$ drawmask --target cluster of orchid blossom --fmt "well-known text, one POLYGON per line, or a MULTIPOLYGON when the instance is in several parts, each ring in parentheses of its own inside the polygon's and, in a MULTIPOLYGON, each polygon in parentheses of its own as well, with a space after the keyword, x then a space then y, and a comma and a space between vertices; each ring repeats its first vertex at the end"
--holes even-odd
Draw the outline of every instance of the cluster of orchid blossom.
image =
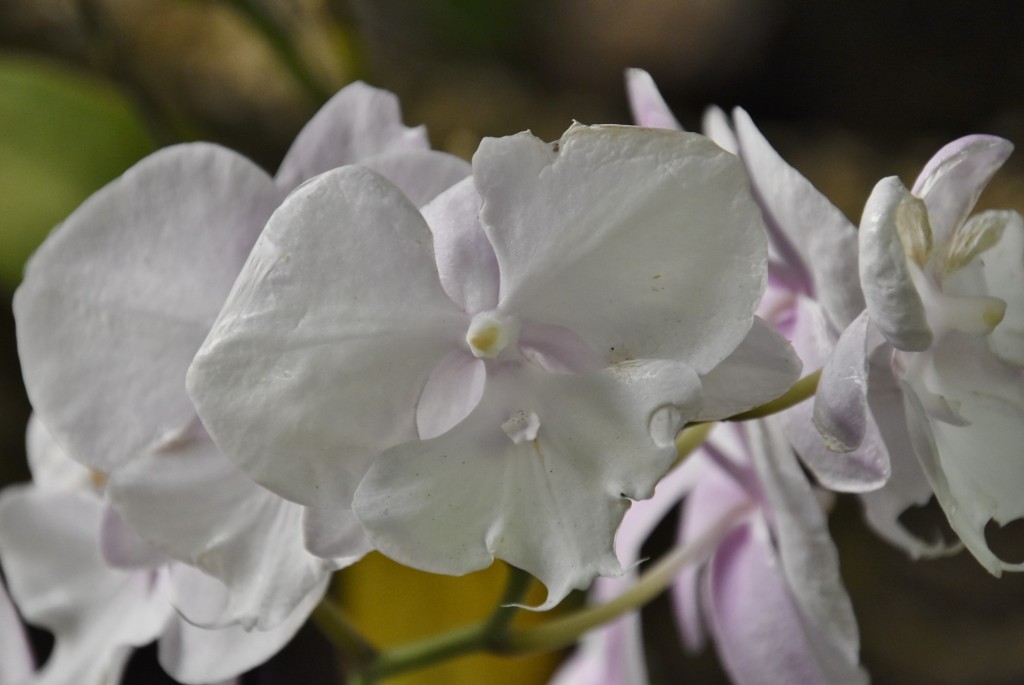
MULTIPOLYGON (((554 144, 527 133, 483 140, 471 164, 429 148, 424 130, 404 127, 395 96, 359 83, 341 90, 302 131, 274 177, 230 150, 207 144, 178 145, 150 156, 84 202, 33 255, 14 301, 19 349, 33 411, 27 442, 33 480, 0 493, 0 562, 16 612, 0 586, 0 684, 118 683, 132 648, 157 640, 162 668, 183 684, 230 681, 276 654, 321 602, 332 574, 374 550, 418 570, 461 576, 500 559, 547 587, 543 610, 588 587, 597 611, 654 582, 637 570, 641 542, 682 501, 679 554, 658 589, 672 584, 681 634, 690 649, 712 640, 733 682, 866 683, 852 605, 842 585, 822 492, 859 492, 870 527, 917 558, 956 552, 960 546, 916 537, 900 523, 900 514, 935 497, 964 546, 992 573, 1022 568, 999 559, 985 541, 985 525, 1024 517, 1024 220, 1011 211, 969 212, 1012 146, 992 136, 963 137, 938 152, 909 191, 895 177, 881 180, 868 200, 859 230, 772 149, 745 112, 708 111, 704 135, 683 132, 645 71, 631 70, 626 79, 637 126, 573 126, 554 144), (56 636, 51 658, 36 671, 18 615, 56 636)), ((647 683, 637 616, 631 613, 589 633, 553 682, 583 684, 647 683)), ((351 682, 371 683, 401 669, 383 653, 356 665, 351 682)), ((483 649, 511 635, 504 619, 491 621, 483 649)))

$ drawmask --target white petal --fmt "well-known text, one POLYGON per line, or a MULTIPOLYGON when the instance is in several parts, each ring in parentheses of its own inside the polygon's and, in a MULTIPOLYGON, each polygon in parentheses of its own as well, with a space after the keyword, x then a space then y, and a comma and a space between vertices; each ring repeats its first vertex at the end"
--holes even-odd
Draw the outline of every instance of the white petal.
POLYGON ((339 569, 344 568, 359 560, 372 550, 361 523, 357 519, 349 506, 336 506, 330 509, 305 507, 303 513, 303 533, 306 549, 312 554, 321 558, 331 560, 333 568, 339 569))
POLYGON ((444 191, 470 175, 471 167, 465 160, 446 153, 430 150, 397 150, 361 160, 360 164, 379 173, 393 183, 418 207, 424 206, 444 191))
POLYGON ((467 417, 477 405, 483 395, 486 376, 486 369, 483 361, 473 356, 469 351, 456 349, 443 358, 430 374, 416 408, 416 419, 419 438, 425 440, 439 436, 467 417))
POLYGON ((1002 300, 1007 304, 1003 319, 995 328, 989 337, 989 343, 995 354, 1008 363, 1024 368, 1024 220, 1017 212, 1006 212, 999 218, 1005 221, 1005 227, 1000 241, 996 247, 984 253, 982 260, 984 264, 984 275, 990 294, 1002 300))
POLYGON ((141 538, 137 533, 126 524, 115 509, 107 502, 103 512, 100 535, 100 547, 104 560, 113 567, 124 569, 141 569, 154 568, 165 564, 168 560, 160 551, 141 538))
POLYGON ((923 199, 928 208, 928 212, 937 243, 943 244, 951 238, 952 234, 966 219, 982 191, 1013 150, 1013 145, 1009 141, 990 135, 971 135, 949 143, 931 158, 915 182, 912 189, 913 194, 923 199))
MULTIPOLYGON (((859 636, 851 602, 840 577, 838 554, 829 532, 825 515, 815 494, 802 472, 779 422, 770 419, 749 424, 752 462, 759 476, 768 503, 783 575, 794 600, 811 650, 828 683, 867 683, 867 676, 859 666, 859 636)), ((803 682, 782 677, 778 682, 803 682)))
POLYGON ((71 459, 54 440, 52 435, 34 412, 30 418, 27 429, 26 444, 28 463, 34 483, 42 489, 56 491, 78 491, 99 490, 97 481, 101 478, 86 467, 71 459))
POLYGON ((763 209, 771 243, 791 268, 804 272, 810 281, 811 291, 822 304, 831 323, 838 330, 845 328, 864 308, 864 300, 858 283, 857 262, 857 231, 850 221, 802 175, 784 161, 770 145, 744 110, 737 108, 734 115, 740 154, 750 174, 755 196, 763 209))
POLYGON ((876 490, 886 484, 891 474, 889 454, 871 414, 866 416, 864 437, 859 446, 852 450, 839 452, 827 448, 826 441, 812 421, 813 402, 804 402, 789 410, 785 415, 789 423, 788 432, 790 441, 801 460, 814 475, 818 482, 827 489, 839 492, 853 492, 858 493, 876 490))
POLYGON ((613 535, 629 505, 627 499, 651 497, 654 485, 677 456, 671 439, 658 445, 648 426, 657 411, 674 405, 677 419, 672 435, 699 406, 699 382, 691 370, 679 363, 647 362, 616 367, 589 374, 546 374, 526 365, 497 372, 488 379, 483 401, 467 419, 437 439, 400 445, 377 458, 356 494, 355 509, 376 548, 401 563, 432 572, 459 575, 488 566, 495 556, 531 573, 548 587, 548 598, 541 608, 553 607, 572 589, 585 589, 597 575, 615 575, 621 571, 612 549, 613 535), (522 439, 508 428, 517 415, 529 414, 540 421, 534 439, 522 439))
POLYGON ((626 72, 626 85, 629 102, 634 121, 638 126, 681 131, 683 128, 674 116, 662 97, 652 77, 644 70, 636 68, 628 68, 626 72))
POLYGON ((915 448, 934 491, 953 528, 970 551, 992 574, 999 575, 1002 570, 1022 570, 1024 563, 1006 563, 991 551, 985 539, 985 528, 990 519, 1004 525, 1024 516, 1024 499, 1019 495, 1024 487, 1024 464, 1020 457, 1020 448, 1024 441, 1024 370, 1004 364, 991 355, 984 339, 961 334, 950 334, 934 352, 934 371, 923 379, 907 378, 915 389, 924 381, 936 393, 958 408, 958 413, 968 421, 969 425, 953 425, 934 418, 925 418, 915 393, 907 393, 915 410, 909 423, 915 448))
POLYGON ((868 312, 864 310, 842 334, 822 371, 814 398, 813 421, 825 440, 826 447, 833 452, 849 452, 860 446, 867 430, 868 356, 867 342, 869 322, 868 312))
POLYGON ((535 323, 556 324, 571 330, 608 360, 670 358, 686 362, 700 373, 706 373, 729 354, 745 337, 765 282, 765 236, 759 211, 748 193, 746 175, 736 159, 701 136, 679 132, 609 126, 585 127, 577 125, 566 132, 554 148, 529 134, 484 140, 474 158, 474 177, 484 203, 480 218, 497 255, 501 279, 499 309, 535 323))
POLYGON ((159 641, 159 660, 162 667, 178 682, 198 685, 233 678, 267 661, 292 639, 322 597, 328 582, 326 576, 282 623, 269 630, 246 631, 237 625, 218 629, 204 629, 191 624, 177 615, 159 641))
POLYGON ((29 262, 25 279, 14 298, 21 362, 30 399, 43 422, 73 458, 105 472, 126 461, 151 441, 187 426, 195 414, 184 388, 185 370, 209 329, 259 231, 280 196, 270 180, 255 164, 227 150, 203 143, 172 147, 151 155, 86 201, 52 234, 29 262))
MULTIPOLYGON (((331 571, 330 564, 309 554, 303 547, 302 506, 286 501, 254 483, 224 457, 204 434, 193 439, 141 454, 134 461, 112 474, 108 487, 109 496, 127 523, 156 547, 176 559, 194 565, 227 585, 230 599, 216 625, 238 622, 245 628, 269 629, 282 622, 331 571)), ((190 616, 195 623, 206 622, 190 616)))
POLYGON ((345 87, 329 100, 305 126, 296 138, 278 170, 275 180, 279 187, 289 191, 311 177, 334 168, 363 161, 370 157, 395 150, 425 150, 430 146, 423 126, 412 128, 403 125, 398 98, 392 93, 372 87, 362 82, 355 82, 345 87))
POLYGON ((744 341, 723 361, 708 373, 701 376, 703 391, 703 406, 697 420, 714 420, 728 417, 750 409, 782 395, 798 378, 802 366, 791 345, 762 320, 756 317, 753 325, 744 341))
POLYGON ((132 648, 147 644, 158 636, 172 613, 163 576, 158 571, 121 571, 107 567, 99 552, 99 536, 103 502, 92 495, 66 492, 47 492, 30 487, 10 487, 0 498, 0 556, 11 594, 26 620, 55 633, 55 649, 33 682, 37 685, 71 685, 117 682, 132 648))
POLYGON ((35 661, 22 623, 3 583, 0 581, 0 685, 16 685, 27 683, 35 670, 35 661))
POLYGON ((295 502, 327 508, 346 505, 374 454, 415 437, 415 407, 430 372, 448 351, 463 344, 467 320, 440 288, 428 228, 415 207, 391 183, 363 167, 343 167, 306 183, 286 200, 267 225, 218 320, 190 370, 188 386, 202 418, 218 445, 254 479, 295 502))
POLYGON ((888 542, 902 549, 914 559, 947 555, 960 549, 960 545, 946 545, 939 534, 929 541, 912 534, 900 521, 899 517, 912 507, 925 505, 932 496, 932 490, 920 465, 910 438, 904 404, 903 390, 890 371, 888 375, 873 372, 870 378, 871 392, 869 399, 872 414, 885 448, 890 456, 891 475, 883 488, 861 495, 866 520, 873 530, 888 542))
POLYGON ((702 132, 723 149, 733 154, 738 154, 739 144, 727 114, 720 108, 716 106, 710 106, 705 110, 702 120, 702 132))
POLYGON ((441 283, 446 293, 463 311, 470 315, 494 309, 498 302, 499 273, 494 251, 479 221, 480 199, 472 179, 466 179, 440 195, 422 209, 423 215, 433 234, 435 255, 441 283))
POLYGON ((907 258, 897 230, 898 216, 903 206, 917 201, 905 188, 897 177, 888 177, 878 182, 866 203, 859 233, 860 279, 871 320, 891 344, 898 349, 915 351, 925 349, 931 344, 932 335, 921 299, 913 283, 907 258))

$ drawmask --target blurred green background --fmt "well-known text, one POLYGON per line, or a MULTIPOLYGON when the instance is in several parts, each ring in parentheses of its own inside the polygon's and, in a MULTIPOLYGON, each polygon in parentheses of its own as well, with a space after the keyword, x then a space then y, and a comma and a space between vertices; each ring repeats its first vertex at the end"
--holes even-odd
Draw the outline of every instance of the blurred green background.
MULTIPOLYGON (((240 150, 272 171, 301 125, 331 93, 357 77, 399 93, 408 123, 426 123, 435 146, 469 158, 481 137, 527 130, 554 139, 573 121, 629 123, 621 76, 629 65, 649 69, 685 125, 696 128, 705 105, 745 106, 780 151, 856 222, 862 202, 877 178, 898 172, 908 184, 938 146, 965 133, 988 132, 1024 142, 1024 2, 995 1, 983 3, 866 0, 850 4, 800 0, 30 0, 0 0, 0 417, 0 484, 25 479, 23 436, 29 410, 20 380, 9 301, 29 254, 51 228, 94 191, 156 147, 194 139, 214 140, 240 150)), ((855 501, 840 500, 834 525, 862 630, 865 662, 878 683, 1024 683, 1024 583, 1017 577, 994 580, 968 557, 917 565, 875 540, 860 525, 855 501)), ((408 577, 376 561, 341 578, 343 592, 380 640, 428 631, 402 608, 351 599, 388 596, 387 582, 422 588, 419 614, 438 606, 468 606, 500 580, 479 579, 456 586, 408 577)), ((664 603, 644 612, 652 672, 658 683, 722 683, 712 653, 695 660, 681 655, 664 603)), ((306 629, 293 646, 246 682, 266 682, 301 665, 303 677, 278 682, 335 682, 329 653, 315 631, 306 629)), ((501 675, 492 664, 427 675, 421 682, 512 682, 551 667, 544 659, 501 675)), ((1024 209, 1024 161, 1013 158, 981 201, 983 205, 1024 209)), ((133 662, 126 683, 163 682, 146 654, 133 662)), ((459 622, 458 611, 442 620, 459 622)))

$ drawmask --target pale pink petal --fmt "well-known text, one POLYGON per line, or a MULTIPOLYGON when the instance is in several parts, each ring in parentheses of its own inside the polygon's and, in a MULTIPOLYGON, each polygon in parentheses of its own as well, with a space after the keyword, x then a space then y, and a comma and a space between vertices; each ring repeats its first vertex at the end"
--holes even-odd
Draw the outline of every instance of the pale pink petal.
POLYGON ((419 437, 425 440, 439 436, 467 417, 477 405, 483 395, 487 372, 483 361, 473 356, 468 350, 455 349, 442 359, 430 374, 416 408, 416 420, 419 437))
POLYGON ((284 202, 267 225, 213 329, 189 372, 189 389, 205 425, 224 452, 252 478, 294 501, 324 508, 346 505, 373 457, 386 448, 416 438, 415 408, 431 371, 450 350, 464 343, 468 321, 443 291, 437 275, 430 231, 417 209, 392 184, 368 169, 354 166, 330 171, 303 185, 284 202))
POLYGON ((275 181, 283 190, 291 190, 307 179, 334 168, 359 162, 376 155, 397 150, 424 150, 429 148, 426 132, 422 126, 411 128, 403 125, 398 98, 392 93, 372 87, 362 82, 355 82, 345 87, 329 100, 305 126, 296 138, 278 170, 275 181))
POLYGON ((687 363, 700 373, 708 372, 740 344, 751 326, 753 310, 764 289, 766 241, 759 209, 748 196, 746 175, 738 160, 699 135, 670 131, 609 126, 587 127, 575 125, 553 146, 527 133, 499 139, 485 139, 474 157, 474 178, 483 201, 480 219, 497 255, 501 280, 499 309, 536 323, 556 324, 571 330, 610 362, 632 359, 673 358, 687 363))
POLYGON ((912 193, 923 199, 928 208, 929 218, 938 244, 945 244, 951 237, 953 232, 966 220, 982 191, 1013 150, 1013 145, 1008 141, 991 135, 970 135, 947 144, 931 158, 913 185, 912 193))
MULTIPOLYGON (((751 458, 760 480, 770 514, 782 576, 788 585, 812 656, 828 683, 867 683, 867 677, 859 665, 859 636, 851 602, 840 577, 838 553, 830 535, 826 518, 818 499, 800 468, 779 421, 769 419, 749 424, 751 458)), ((779 678, 776 682, 805 682, 794 678, 779 678)))
POLYGON ((710 600, 711 626, 720 660, 735 685, 758 685, 768 683, 798 683, 802 685, 831 685, 817 662, 804 625, 771 544, 769 532, 763 521, 755 520, 736 528, 720 545, 710 563, 710 600))
POLYGON ((764 213, 772 245, 791 269, 804 273, 814 297, 821 303, 830 322, 838 330, 844 329, 865 307, 859 284, 857 266, 857 231, 851 222, 803 176, 781 158, 756 127, 747 113, 737 107, 734 116, 740 155, 749 171, 754 194, 764 213))
MULTIPOLYGON (((648 678, 641 635, 640 616, 635 612, 631 612, 619 619, 587 634, 571 657, 564 662, 548 685, 618 685, 648 683, 648 678)), ((598 582, 612 579, 598 579, 598 582)))
POLYGON ((540 608, 554 607, 571 589, 585 589, 596 576, 620 574, 611 539, 632 499, 647 498, 677 455, 671 438, 699 404, 699 380, 685 364, 646 361, 586 374, 549 374, 527 367, 499 369, 489 378, 482 401, 468 419, 437 439, 404 444, 378 456, 356 494, 354 508, 377 549, 398 561, 427 571, 458 575, 488 566, 495 556, 531 573, 548 587, 548 599, 540 608))
POLYGON ((128 460, 154 440, 188 426, 195 414, 184 387, 185 371, 210 328, 248 252, 280 196, 269 177, 253 163, 228 150, 207 144, 190 144, 168 148, 151 155, 87 200, 53 233, 31 259, 14 303, 21 360, 28 392, 38 416, 73 458, 105 473, 128 460))
POLYGON ((626 85, 629 102, 634 121, 638 126, 681 131, 683 128, 674 116, 662 97, 652 77, 644 70, 636 68, 628 68, 626 72, 626 85))
POLYGON ((479 222, 480 197, 471 179, 466 179, 440 195, 422 209, 423 215, 433 234, 435 255, 441 284, 453 302, 469 315, 493 309, 497 305, 499 281, 498 267, 493 249, 479 222))

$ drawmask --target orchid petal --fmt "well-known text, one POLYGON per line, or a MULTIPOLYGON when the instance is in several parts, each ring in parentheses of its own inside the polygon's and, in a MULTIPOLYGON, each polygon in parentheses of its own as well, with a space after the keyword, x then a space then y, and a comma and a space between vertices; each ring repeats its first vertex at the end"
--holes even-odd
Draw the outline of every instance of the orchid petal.
POLYGON ((548 598, 539 609, 553 608, 570 590, 587 588, 596 575, 617 575, 622 571, 612 549, 612 537, 632 499, 651 497, 655 483, 677 457, 672 438, 699 405, 699 379, 681 363, 649 361, 623 365, 588 374, 547 374, 527 366, 491 375, 479 406, 465 421, 436 439, 397 446, 378 457, 357 490, 354 508, 376 548, 401 563, 432 572, 460 575, 489 565, 495 556, 534 575, 548 587, 548 598))
POLYGON ((710 601, 711 623, 722 664, 735 685, 755 685, 761 683, 800 683, 804 685, 830 684, 816 660, 800 615, 772 548, 767 527, 763 521, 754 520, 733 530, 720 545, 710 564, 710 601))
POLYGON ((702 132, 723 149, 735 155, 739 155, 739 143, 730 123, 728 115, 720 108, 716 106, 710 106, 705 110, 702 120, 702 132))
MULTIPOLYGON (((571 657, 565 660, 548 685, 621 685, 625 683, 648 683, 648 678, 641 636, 640 618, 638 612, 631 612, 617 620, 587 634, 571 657)), ((596 583, 606 580, 615 580, 600 578, 596 583)))
POLYGON ((916 392, 907 393, 914 411, 909 424, 916 451, 929 481, 953 528, 967 547, 983 566, 997 576, 1004 570, 1023 570, 1024 563, 1007 563, 992 552, 985 539, 985 527, 991 519, 1003 526, 1024 516, 1024 502, 1020 496, 1024 483, 1024 466, 1020 458, 1020 447, 1024 442, 1024 370, 1007 365, 989 354, 985 339, 952 332, 934 352, 933 371, 922 379, 908 378, 910 385, 916 389, 922 381, 933 391, 955 405, 969 425, 953 425, 937 419, 924 417, 916 392))
MULTIPOLYGON (((750 499, 750 494, 735 480, 721 469, 714 466, 708 466, 699 481, 684 502, 679 533, 679 544, 684 546, 709 531, 734 507, 750 499)), ((701 585, 705 570, 698 566, 688 566, 681 570, 672 588, 672 598, 676 617, 685 648, 694 654, 704 648, 707 640, 701 585)), ((712 438, 706 443, 704 449, 726 447, 723 452, 736 453, 735 428, 716 430, 712 438)))
POLYGON ((159 663, 177 681, 188 684, 208 683, 237 676, 265 662, 287 644, 302 626, 324 593, 329 579, 324 576, 313 591, 307 594, 293 612, 273 629, 248 631, 239 626, 232 626, 216 629, 205 629, 191 624, 178 615, 171 623, 159 643, 159 663))
POLYGON ((1016 212, 999 213, 998 219, 1006 224, 996 249, 988 250, 982 258, 984 265, 984 275, 990 294, 1006 302, 1006 309, 1002 320, 988 337, 990 347, 999 358, 1018 367, 1024 367, 1024 219, 1016 212))
POLYGON ((702 421, 722 419, 758 406, 783 394, 798 378, 802 366, 791 345, 762 320, 755 317, 754 323, 743 342, 724 360, 709 372, 701 376, 703 391, 703 406, 696 419, 702 421))
POLYGON ((423 150, 429 147, 426 132, 423 126, 411 128, 403 125, 398 97, 390 92, 372 87, 362 82, 355 82, 342 89, 327 102, 305 126, 296 138, 281 164, 275 179, 278 186, 285 190, 291 190, 306 180, 334 168, 363 161, 373 156, 397 150, 423 150))
POLYGON ((836 330, 843 330, 865 307, 859 284, 857 269, 857 231, 851 222, 803 176, 781 158, 764 137, 744 110, 738 108, 733 112, 741 157, 750 173, 752 188, 765 216, 771 242, 789 266, 804 273, 810 280, 811 290, 822 305, 829 320, 836 330))
POLYGON ((342 569, 356 562, 372 550, 361 525, 349 506, 335 506, 328 509, 317 507, 305 507, 303 513, 303 534, 306 549, 315 556, 331 560, 333 568, 342 569))
POLYGON ((933 540, 925 540, 913 534, 900 522, 899 517, 911 507, 925 505, 932 496, 932 489, 922 470, 909 434, 902 389, 891 373, 873 373, 869 377, 871 388, 869 399, 871 412, 890 459, 891 474, 884 488, 861 495, 866 521, 875 532, 891 544, 902 549, 914 559, 944 556, 959 550, 961 545, 946 545, 939 534, 933 540))
POLYGON ((87 494, 42 491, 31 486, 14 486, 0 495, 0 555, 12 596, 27 622, 46 628, 55 634, 55 649, 33 682, 38 685, 62 685, 117 682, 132 648, 149 643, 161 633, 172 612, 166 598, 166 584, 160 575, 151 571, 129 572, 108 568, 101 557, 98 545, 103 506, 101 499, 87 494))
POLYGON ((1013 145, 1008 141, 991 135, 970 135, 947 144, 929 160, 913 185, 912 193, 924 200, 937 243, 944 244, 951 238, 954 231, 964 223, 985 187, 1013 150, 1013 145))
POLYGON ((576 125, 568 130, 554 148, 527 133, 500 139, 485 139, 474 157, 474 178, 483 201, 480 219, 496 252, 501 279, 499 308, 534 322, 560 325, 572 331, 608 360, 670 358, 684 361, 700 373, 707 373, 741 343, 751 325, 752 312, 765 286, 765 239, 759 210, 749 197, 745 172, 737 160, 701 136, 679 132, 609 126, 587 127, 576 125))
POLYGON ((825 441, 826 448, 834 452, 850 452, 862 444, 868 425, 867 405, 868 383, 868 355, 867 344, 869 320, 868 312, 864 310, 841 335, 823 369, 814 399, 813 420, 825 441))
POLYGON ((290 499, 311 506, 345 506, 372 458, 380 451, 416 437, 414 409, 432 368, 465 336, 465 317, 444 293, 438 280, 429 229, 417 210, 390 182, 362 167, 343 167, 320 176, 295 191, 270 219, 221 314, 189 372, 188 385, 201 417, 219 446, 254 479, 290 499))
POLYGON ((53 491, 82 491, 97 490, 99 476, 86 467, 73 460, 57 445, 48 429, 44 426, 37 414, 32 414, 29 420, 26 437, 26 448, 29 468, 35 485, 41 489, 53 491))
POLYGON ((866 415, 864 436, 859 446, 849 451, 839 452, 826 448, 826 441, 812 421, 814 406, 813 402, 804 402, 789 410, 786 415, 789 421, 789 439, 800 458, 821 485, 831 491, 857 493, 874 491, 888 483, 892 470, 887 450, 872 416, 866 415))
MULTIPOLYGON (((192 564, 226 584, 230 599, 214 626, 238 622, 244 629, 270 629, 283 621, 331 571, 330 564, 309 554, 303 547, 302 507, 279 497, 252 482, 237 467, 230 463, 204 434, 190 441, 183 441, 141 454, 132 462, 111 475, 107 494, 127 522, 152 544, 174 558, 192 564)), ((202 622, 198 617, 187 617, 197 624, 202 622)))
POLYGON ((907 257, 899 233, 899 223, 912 221, 910 206, 919 201, 908 192, 897 177, 888 177, 878 182, 866 203, 859 233, 860 278, 868 311, 874 324, 888 341, 897 349, 915 351, 926 349, 931 343, 933 338, 921 298, 913 282, 907 257))
POLYGON ((190 424, 195 414, 183 385, 185 371, 212 323, 259 230, 280 197, 270 179, 257 166, 235 153, 206 143, 175 146, 151 155, 87 200, 44 243, 30 261, 14 302, 21 359, 28 393, 37 412, 58 441, 75 459, 107 473, 153 441, 190 424), (67 388, 88 388, 88 392, 69 393, 67 388))
POLYGON ((427 380, 416 409, 416 420, 419 437, 425 440, 439 436, 467 417, 477 405, 483 395, 486 378, 486 370, 484 362, 463 349, 456 349, 443 358, 433 370, 427 380))
POLYGON ((451 154, 433 150, 397 150, 361 160, 360 164, 379 173, 394 184, 418 207, 426 205, 441 193, 470 175, 471 168, 468 162, 451 154))
POLYGON ((492 247, 478 219, 481 200, 471 179, 466 179, 443 193, 423 208, 423 215, 433 234, 436 261, 442 287, 456 305, 470 315, 497 307, 499 279, 498 266, 492 247))
POLYGON ((35 669, 35 661, 23 625, 3 583, 0 581, 0 685, 17 685, 28 682, 35 669))
POLYGON ((159 567, 167 562, 167 558, 157 549, 143 539, 127 525, 115 509, 108 503, 104 508, 100 532, 100 547, 104 560, 114 568, 127 569, 147 569, 159 567))
POLYGON ((682 131, 683 128, 674 116, 662 97, 652 77, 644 70, 636 68, 628 68, 626 72, 626 87, 630 106, 634 122, 639 126, 652 128, 682 131))
MULTIPOLYGON (((770 419, 750 424, 752 462, 759 476, 770 513, 783 575, 795 602, 808 644, 828 683, 867 683, 866 673, 858 665, 859 637, 851 603, 840 578, 838 554, 829 532, 825 515, 816 496, 801 469, 779 423, 770 419)), ((780 678, 776 682, 805 682, 798 679, 780 678)))

